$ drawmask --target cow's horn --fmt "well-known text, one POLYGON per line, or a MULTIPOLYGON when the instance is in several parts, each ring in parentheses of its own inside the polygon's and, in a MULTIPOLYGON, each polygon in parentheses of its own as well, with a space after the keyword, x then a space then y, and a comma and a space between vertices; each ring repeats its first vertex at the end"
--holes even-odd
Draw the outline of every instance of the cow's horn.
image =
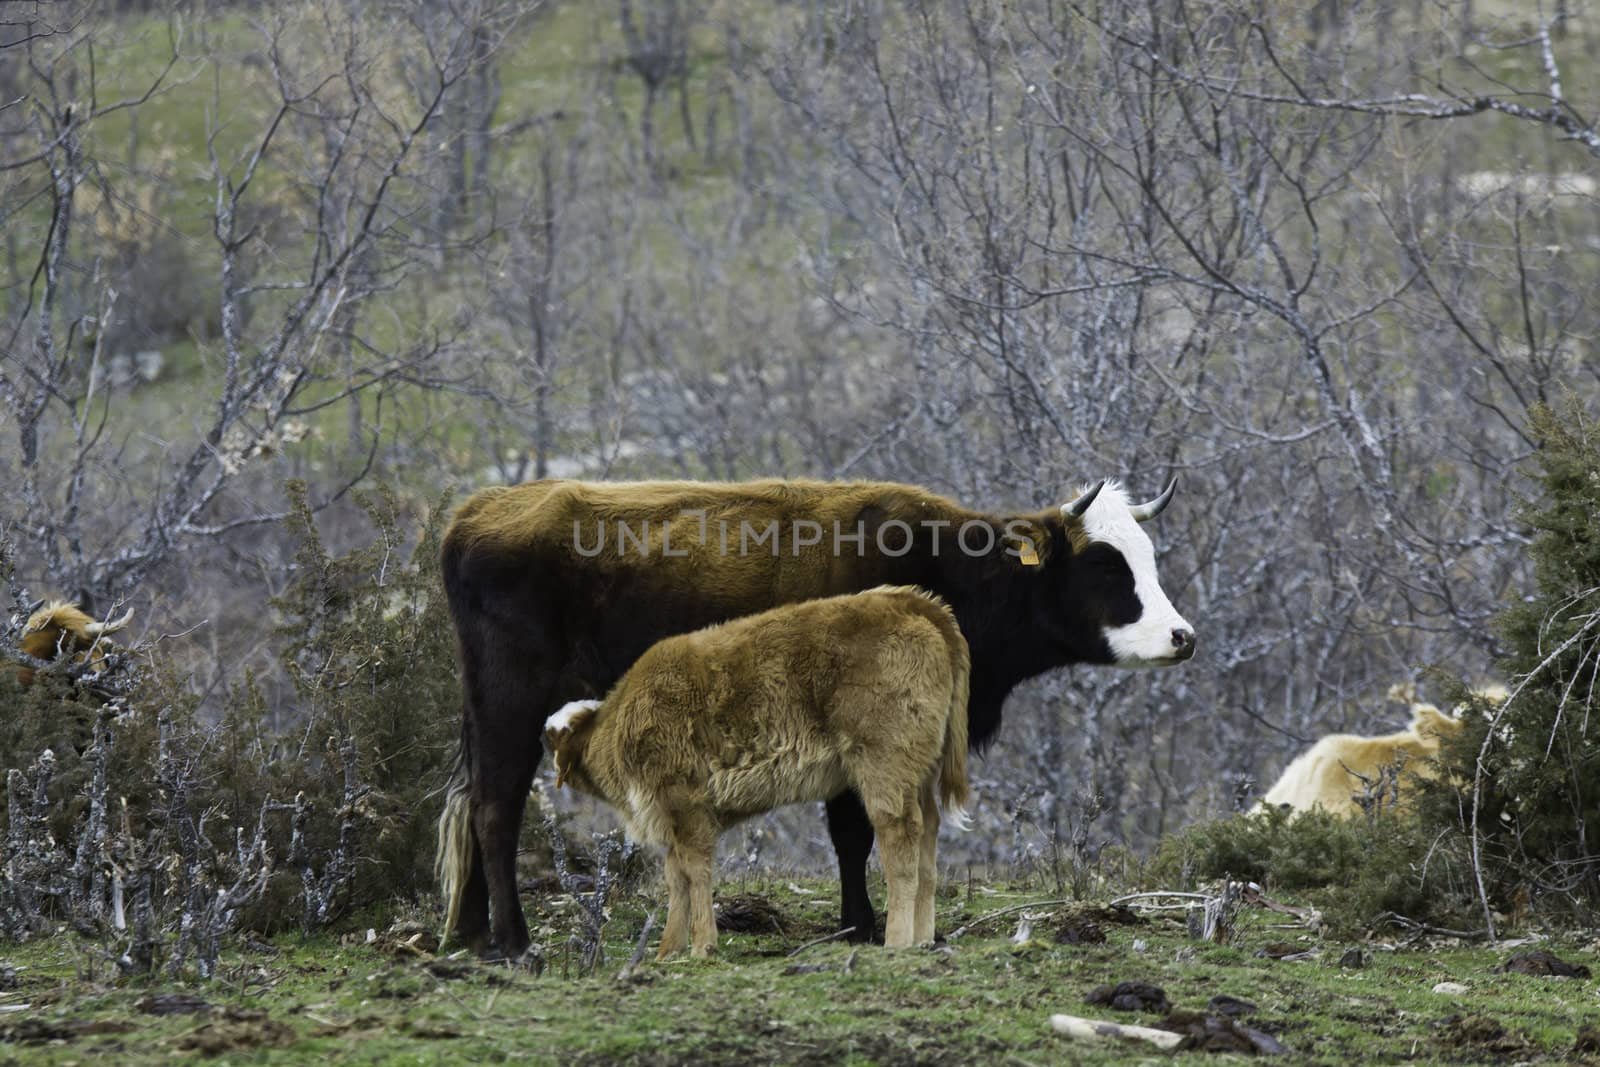
POLYGON ((92 636, 101 636, 119 631, 128 625, 133 615, 133 609, 129 608, 119 619, 108 622, 91 622, 86 628, 87 633, 92 636))
POLYGON ((34 602, 28 607, 27 612, 30 616, 39 611, 43 607, 46 601, 43 597, 34 602))
POLYGON ((1061 506, 1061 512, 1064 518, 1072 518, 1081 517, 1092 503, 1105 484, 1105 480, 1103 479, 1071 501, 1061 506))
POLYGON ((1175 475, 1159 496, 1148 502, 1131 506, 1130 510, 1135 520, 1142 523, 1159 515, 1168 505, 1173 495, 1177 480, 1175 475))

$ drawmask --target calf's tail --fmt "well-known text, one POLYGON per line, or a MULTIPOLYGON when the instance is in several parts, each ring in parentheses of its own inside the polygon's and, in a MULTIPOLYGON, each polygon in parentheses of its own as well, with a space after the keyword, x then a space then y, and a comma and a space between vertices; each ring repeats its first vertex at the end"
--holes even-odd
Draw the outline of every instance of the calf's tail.
POLYGON ((952 693, 940 769, 941 805, 962 828, 966 828, 968 821, 966 812, 972 797, 966 771, 968 751, 968 706, 970 683, 970 657, 967 644, 952 620, 946 639, 951 653, 952 693))

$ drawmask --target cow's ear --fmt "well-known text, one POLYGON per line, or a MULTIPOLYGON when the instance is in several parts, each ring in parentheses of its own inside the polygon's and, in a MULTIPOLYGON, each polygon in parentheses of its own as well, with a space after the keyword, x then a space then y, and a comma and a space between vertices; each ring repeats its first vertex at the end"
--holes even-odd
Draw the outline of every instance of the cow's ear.
POLYGON ((1435 705, 1424 703, 1419 703, 1412 706, 1413 719, 1412 728, 1418 735, 1429 734, 1436 736, 1442 736, 1456 732, 1461 726, 1461 721, 1446 714, 1435 705))
POLYGON ((1000 538, 1005 556, 1012 564, 1024 569, 1041 568, 1054 556, 1057 531, 1051 529, 1052 522, 1059 527, 1059 521, 1046 517, 1011 518, 1004 525, 1000 538))

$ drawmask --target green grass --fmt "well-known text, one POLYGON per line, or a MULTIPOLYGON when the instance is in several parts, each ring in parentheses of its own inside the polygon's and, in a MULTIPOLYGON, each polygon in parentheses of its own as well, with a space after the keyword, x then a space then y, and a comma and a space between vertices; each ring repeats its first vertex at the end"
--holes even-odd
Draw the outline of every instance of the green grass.
MULTIPOLYGON (((1595 982, 1491 974, 1510 951, 1437 942, 1387 951, 1370 945, 1367 967, 1347 970, 1337 964, 1346 946, 1271 927, 1267 912, 1246 912, 1234 945, 1208 946, 1189 941, 1174 918, 1119 925, 1102 919, 1103 944, 1056 944, 1058 921, 1085 906, 1033 910, 1033 940, 1012 944, 1017 914, 997 916, 941 948, 894 951, 829 942, 787 955, 829 927, 837 901, 831 883, 778 883, 760 893, 780 910, 785 933, 723 935, 718 960, 645 963, 630 981, 617 981, 647 909, 661 903, 650 894, 618 904, 607 930, 607 960, 595 977, 577 977, 577 954, 564 946, 577 923, 571 903, 525 901, 549 955, 544 974, 398 951, 398 936, 379 935, 374 945, 281 938, 275 946, 227 954, 218 980, 187 987, 124 981, 82 944, 62 937, 9 950, 19 978, 0 1005, 31 1004, 0 1018, 0 1062, 81 1063, 102 1055, 127 1064, 164 1063, 199 1053, 249 1063, 438 1063, 524 1061, 539 1063, 1124 1063, 1156 1056, 1149 1048, 1073 1042, 1050 1031, 1054 1011, 1154 1025, 1153 1013, 1123 1014, 1082 1002, 1093 986, 1125 980, 1156 982, 1180 1008, 1202 1009, 1215 994, 1230 994, 1258 1005, 1246 1024, 1274 1035, 1307 1063, 1569 1062, 1577 1027, 1596 1013, 1595 982), (140 1006, 177 991, 201 996, 214 1007, 205 1014, 155 1015, 140 1006), (1262 944, 1288 939, 1320 952, 1318 959, 1290 962, 1257 956, 1262 944), (1433 994, 1433 985, 1447 979, 1470 987, 1464 995, 1433 994)), ((939 905, 943 934, 1037 896, 980 886, 975 893, 949 892, 939 905)), ((1595 962, 1594 949, 1556 942, 1544 945, 1571 961, 1595 962)), ((1215 1062, 1208 1054, 1186 1053, 1176 1062, 1215 1062)))

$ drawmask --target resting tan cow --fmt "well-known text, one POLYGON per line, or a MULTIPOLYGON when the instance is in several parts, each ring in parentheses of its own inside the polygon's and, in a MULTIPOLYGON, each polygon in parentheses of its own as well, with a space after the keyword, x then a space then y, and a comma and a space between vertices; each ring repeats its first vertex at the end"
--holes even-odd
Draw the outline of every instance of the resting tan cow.
POLYGON ((695 957, 713 952, 712 876, 716 839, 732 824, 783 805, 829 799, 848 789, 857 790, 878 837, 888 888, 886 946, 907 946, 934 938, 935 845, 940 819, 935 783, 945 805, 965 806, 969 651, 952 612, 936 597, 908 587, 881 587, 863 593, 804 602, 662 640, 646 651, 603 700, 570 702, 547 721, 545 737, 554 757, 558 780, 604 800, 623 814, 633 837, 665 847, 670 907, 657 958, 661 960, 691 943, 695 957))
POLYGON ((1264 806, 1283 806, 1295 811, 1306 811, 1319 807, 1336 815, 1351 816, 1363 811, 1357 798, 1376 782, 1387 772, 1399 775, 1400 795, 1405 796, 1407 783, 1438 777, 1437 757, 1442 738, 1460 731, 1463 720, 1448 715, 1431 703, 1413 703, 1413 720, 1407 729, 1378 737, 1342 734, 1325 736, 1290 763, 1262 802, 1264 806))
MULTIPOLYGON (((25 654, 39 660, 54 660, 60 654, 80 659, 86 656, 101 659, 110 645, 106 636, 127 627, 134 613, 130 609, 116 621, 99 622, 70 602, 57 600, 36 605, 23 628, 19 649, 25 654)), ((32 667, 24 666, 18 670, 18 680, 24 685, 33 683, 35 672, 32 667)))

